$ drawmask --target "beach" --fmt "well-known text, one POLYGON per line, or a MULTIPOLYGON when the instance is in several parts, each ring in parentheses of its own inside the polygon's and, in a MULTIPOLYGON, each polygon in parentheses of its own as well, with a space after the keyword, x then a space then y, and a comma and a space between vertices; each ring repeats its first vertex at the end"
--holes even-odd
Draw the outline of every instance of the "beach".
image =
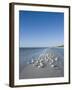
POLYGON ((27 48, 20 49, 20 59, 19 63, 20 61, 19 74, 19 79, 25 79, 40 78, 51 78, 55 77, 53 78, 58 77, 64 77, 64 50, 65 49, 61 48, 57 47, 59 48, 33 48, 27 49, 29 48, 25 49, 27 48))

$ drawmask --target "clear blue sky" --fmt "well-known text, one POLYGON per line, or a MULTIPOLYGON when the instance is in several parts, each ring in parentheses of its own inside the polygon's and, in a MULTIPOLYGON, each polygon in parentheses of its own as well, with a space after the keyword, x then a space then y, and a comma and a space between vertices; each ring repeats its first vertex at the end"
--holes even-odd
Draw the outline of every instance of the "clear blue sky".
POLYGON ((55 46, 60 45, 64 43, 64 13, 52 12, 42 12, 26 11, 19 11, 19 36, 20 42, 19 40, 20 47, 44 47, 55 46))

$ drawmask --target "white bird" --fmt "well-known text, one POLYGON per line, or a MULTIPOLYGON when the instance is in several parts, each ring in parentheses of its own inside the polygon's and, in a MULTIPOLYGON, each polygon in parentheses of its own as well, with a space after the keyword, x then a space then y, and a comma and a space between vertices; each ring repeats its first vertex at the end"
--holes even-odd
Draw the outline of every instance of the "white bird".
POLYGON ((34 63, 34 60, 32 58, 31 63, 34 63))
POLYGON ((55 60, 56 61, 59 59, 56 57, 55 60))
POLYGON ((53 63, 51 66, 52 67, 54 67, 53 63))
POLYGON ((34 62, 34 66, 38 66, 39 61, 37 60, 38 61, 34 62))
POLYGON ((38 68, 42 67, 41 68, 44 66, 43 63, 40 62, 38 66, 38 68))
POLYGON ((40 68, 40 65, 37 67, 40 68))
POLYGON ((40 62, 40 66, 43 67, 44 66, 43 63, 40 62))
POLYGON ((50 64, 51 64, 55 61, 53 59, 50 59, 50 64))

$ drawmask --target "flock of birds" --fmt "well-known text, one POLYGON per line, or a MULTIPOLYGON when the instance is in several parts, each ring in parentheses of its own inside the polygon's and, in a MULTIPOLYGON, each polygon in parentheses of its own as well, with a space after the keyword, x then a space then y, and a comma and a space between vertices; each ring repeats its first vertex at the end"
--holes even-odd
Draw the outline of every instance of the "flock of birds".
POLYGON ((45 54, 41 54, 36 60, 32 58, 31 62, 33 65, 34 66, 40 68, 44 68, 47 64, 48 63, 52 66, 50 67, 55 67, 54 63, 58 61, 58 57, 53 54, 49 53, 45 54))

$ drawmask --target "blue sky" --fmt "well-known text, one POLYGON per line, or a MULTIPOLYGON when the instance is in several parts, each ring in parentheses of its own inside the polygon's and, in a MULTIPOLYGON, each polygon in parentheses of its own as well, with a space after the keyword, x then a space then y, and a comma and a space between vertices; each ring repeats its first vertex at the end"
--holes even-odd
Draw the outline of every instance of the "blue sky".
POLYGON ((19 11, 19 40, 20 38, 19 45, 21 47, 44 47, 55 46, 60 45, 64 43, 64 13, 52 12, 43 12, 27 11, 19 11))

